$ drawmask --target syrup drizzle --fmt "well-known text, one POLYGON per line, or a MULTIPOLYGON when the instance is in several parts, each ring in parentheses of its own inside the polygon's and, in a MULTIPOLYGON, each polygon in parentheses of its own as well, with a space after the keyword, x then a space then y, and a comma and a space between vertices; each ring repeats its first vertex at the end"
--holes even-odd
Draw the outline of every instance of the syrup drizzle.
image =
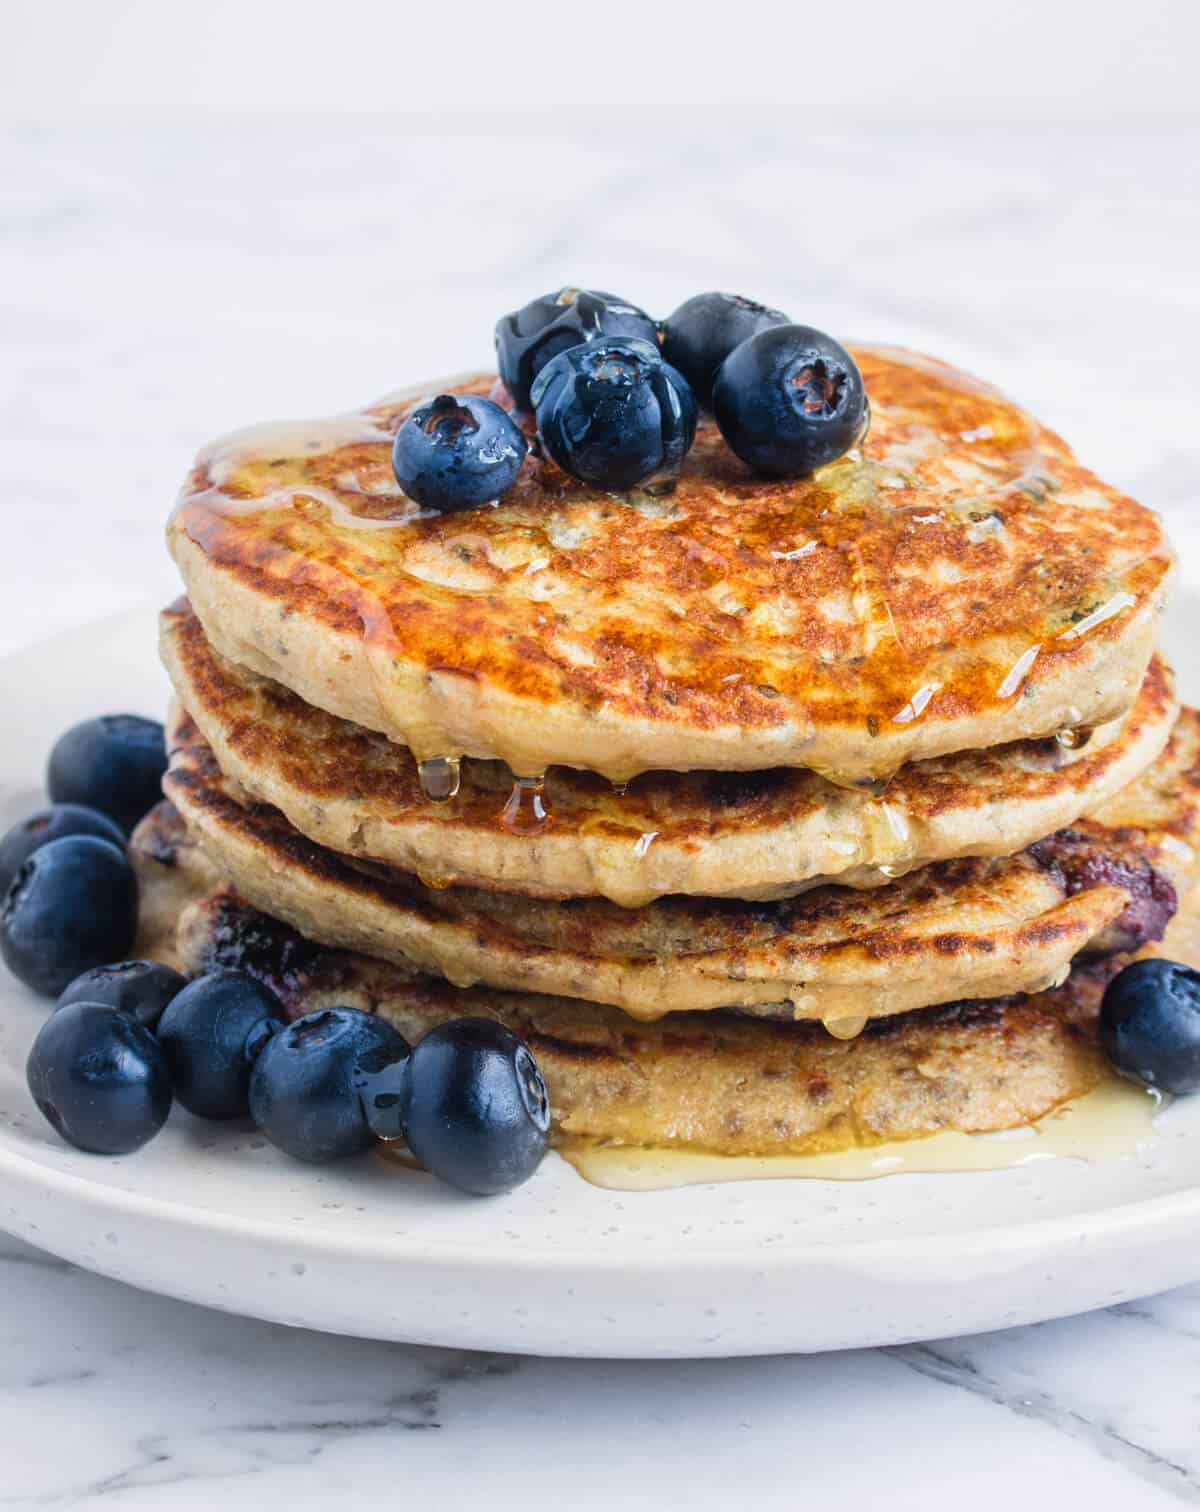
POLYGON ((512 833, 525 836, 535 836, 543 832, 549 823, 549 817, 545 802, 545 780, 543 774, 536 776, 516 776, 512 789, 501 816, 501 824, 512 833))
POLYGON ((1042 648, 1039 643, 1030 647, 1025 651, 1009 671, 998 688, 996 694, 997 699, 1003 701, 1015 695, 1024 684, 1042 648))
POLYGON ((459 792, 461 781, 461 762, 459 757, 436 757, 418 764, 418 772, 421 790, 427 800, 437 803, 444 803, 454 798, 459 792))
POLYGON ((1073 640, 1082 638, 1092 630, 1136 604, 1136 597, 1126 591, 1117 594, 1077 623, 1058 633, 1058 639, 1073 640))

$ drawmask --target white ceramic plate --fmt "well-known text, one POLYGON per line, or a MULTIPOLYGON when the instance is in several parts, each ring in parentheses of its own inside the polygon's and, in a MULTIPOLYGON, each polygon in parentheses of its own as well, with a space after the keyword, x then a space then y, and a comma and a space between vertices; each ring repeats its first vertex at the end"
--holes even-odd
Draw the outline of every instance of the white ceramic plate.
MULTIPOLYGON (((689 1188, 644 1194, 600 1191, 552 1156, 530 1184, 505 1199, 470 1200, 378 1159, 317 1171, 288 1162, 253 1133, 202 1123, 176 1109, 163 1135, 136 1156, 113 1160, 83 1155, 59 1143, 33 1107, 24 1082, 23 1061, 46 1007, 7 976, 0 976, 0 1226, 72 1261, 139 1286, 280 1322, 385 1339, 564 1355, 656 1357, 748 1354, 867 1346, 1004 1327, 1098 1307, 1200 1279, 1200 1098, 1166 1113, 1149 1150, 1091 1163, 1059 1158, 997 1172, 894 1176, 868 1182, 778 1181, 689 1188)), ((45 757, 56 734, 81 716, 120 708, 159 713, 167 688, 156 662, 154 616, 149 610, 86 627, 0 663, 0 825, 35 806, 45 757)), ((1192 596, 1174 611, 1168 642, 1180 649, 1200 639, 1200 600, 1192 596)), ((1200 687, 1181 654, 1185 696, 1200 697, 1200 687)))

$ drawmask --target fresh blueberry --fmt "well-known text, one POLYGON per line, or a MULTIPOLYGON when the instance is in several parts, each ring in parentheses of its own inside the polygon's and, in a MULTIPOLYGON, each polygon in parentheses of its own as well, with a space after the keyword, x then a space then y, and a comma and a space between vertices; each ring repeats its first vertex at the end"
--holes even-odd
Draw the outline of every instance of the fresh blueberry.
POLYGON ((1120 1073, 1169 1094, 1188 1094, 1200 1090, 1200 972, 1178 963, 1157 957, 1134 962, 1115 975, 1105 991, 1100 1014, 1100 1039, 1111 1062, 1120 1073))
POLYGON ((0 898, 7 891, 24 861, 36 850, 53 841, 72 835, 91 835, 110 842, 123 850, 126 842, 125 834, 111 818, 95 809, 75 804, 58 804, 41 810, 15 825, 0 841, 0 898))
POLYGON ((48 766, 48 789, 53 802, 89 805, 114 819, 128 833, 162 796, 161 786, 167 763, 163 725, 134 715, 111 715, 88 720, 67 731, 53 747, 48 766))
POLYGON ((249 1084, 254 1063, 272 1036, 283 1029, 286 1020, 280 1004, 270 990, 244 972, 219 969, 190 983, 174 997, 164 1012, 157 1031, 173 1075, 177 1100, 192 1113, 205 1118, 222 1120, 244 1117, 249 1110, 249 1084))
MULTIPOLYGON (((379 1093, 389 1098, 402 1088, 402 1074, 409 1055, 409 1045, 393 1027, 377 1016, 347 1007, 316 1010, 295 1021, 270 1041, 254 1069, 250 1087, 250 1111, 256 1123, 271 1142, 296 1159, 316 1164, 362 1152, 374 1142, 376 1133, 364 1101, 379 1093)), ((391 1128, 391 1119, 385 1116, 381 1127, 391 1128)))
POLYGON ((135 935, 138 915, 137 879, 123 852, 109 841, 82 834, 57 839, 35 851, 22 865, 0 905, 0 955, 16 977, 42 995, 54 997, 85 970, 126 957, 135 935))
POLYGON ((150 1032, 129 1015, 106 1005, 75 1002, 51 1016, 40 1029, 27 1060, 27 1082, 38 1108, 65 1141, 87 1152, 109 1155, 127 1154, 143 1146, 162 1128, 171 1107, 171 1080, 164 1052, 150 1032))
POLYGON ((684 375, 700 404, 711 408, 713 385, 718 369, 733 349, 762 330, 790 323, 785 314, 738 295, 716 292, 698 294, 684 302, 662 325, 662 347, 664 359, 684 375))
POLYGON ((374 1136, 382 1140, 404 1140, 406 1132, 410 1048, 405 1040, 401 1049, 389 1040, 390 1048, 385 1048, 375 1060, 360 1058, 357 1084, 365 1119, 374 1136))
POLYGON ((59 1009, 76 1002, 87 1002, 109 1006, 130 1014, 147 1029, 154 1030, 167 1006, 187 984, 187 979, 167 966, 147 960, 133 960, 93 968, 72 981, 59 997, 59 1009))
POLYGON ((677 371, 663 362, 656 346, 635 339, 604 339, 574 347, 545 365, 534 384, 533 396, 539 433, 548 452, 565 471, 595 486, 617 491, 665 480, 676 475, 694 439, 698 410, 689 386, 677 371))
POLYGON ((539 372, 551 359, 576 345, 605 337, 637 338, 657 346, 657 325, 645 311, 605 291, 566 288, 541 296, 497 322, 495 336, 499 373, 520 409, 532 410, 531 388, 539 372))
POLYGON ((802 477, 844 454, 864 437, 870 419, 861 373, 850 354, 832 338, 807 326, 787 325, 767 328, 735 348, 720 366, 713 389, 713 406, 718 425, 731 450, 758 472, 775 477, 802 477))
POLYGON ((500 497, 516 480, 529 447, 526 439, 507 413, 489 399, 443 394, 417 409, 399 428, 393 446, 393 470, 403 490, 424 508, 445 512, 469 510, 500 497))
POLYGON ((409 1148, 425 1168, 448 1183, 476 1196, 506 1192, 530 1178, 546 1151, 550 1124, 549 1096, 538 1065, 525 1042, 502 1025, 487 1019, 462 1019, 442 1025, 430 1032, 413 1050, 409 1067, 409 1095, 406 1131, 409 1148))

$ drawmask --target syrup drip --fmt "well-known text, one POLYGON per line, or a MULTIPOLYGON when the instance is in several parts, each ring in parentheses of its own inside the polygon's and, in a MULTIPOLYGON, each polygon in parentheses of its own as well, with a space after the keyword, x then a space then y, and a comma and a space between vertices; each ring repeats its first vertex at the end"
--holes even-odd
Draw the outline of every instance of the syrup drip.
POLYGON ((456 757, 438 757, 419 763, 418 772, 421 790, 427 800, 437 803, 448 802, 459 793, 461 778, 461 760, 456 757))
POLYGON ((823 1026, 828 1034, 839 1040, 848 1041, 855 1039, 863 1032, 868 1021, 865 1016, 848 1016, 822 1020, 823 1026))
POLYGON ((1059 745, 1068 750, 1076 750, 1085 747, 1091 739, 1094 732, 1091 728, 1069 728, 1059 731, 1055 738, 1059 745))
POLYGON ((543 832, 548 825, 549 817, 545 804, 545 784, 544 775, 529 777, 517 776, 501 817, 501 822, 510 832, 518 835, 535 836, 543 832))
POLYGON ((614 797, 618 799, 623 799, 626 795, 629 785, 626 780, 621 782, 613 782, 611 785, 611 790, 614 797))

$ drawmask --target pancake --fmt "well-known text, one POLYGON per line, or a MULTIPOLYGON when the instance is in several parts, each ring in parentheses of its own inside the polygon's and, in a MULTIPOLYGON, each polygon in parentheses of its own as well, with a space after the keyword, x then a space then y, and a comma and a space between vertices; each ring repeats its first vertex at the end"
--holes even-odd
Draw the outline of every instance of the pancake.
POLYGON ((235 665, 214 651, 186 601, 163 613, 161 650, 178 696, 212 750, 224 775, 251 801, 274 805, 306 837, 325 847, 411 872, 430 885, 469 885, 545 898, 598 895, 630 908, 670 894, 772 900, 830 880, 854 887, 877 886, 920 864, 963 856, 994 856, 1020 850, 1111 798, 1159 756, 1176 718, 1173 679, 1160 660, 1153 661, 1132 711, 1072 750, 1055 741, 1024 742, 910 764, 894 776, 882 800, 834 785, 809 770, 780 768, 762 773, 647 773, 618 796, 603 778, 568 768, 554 768, 545 783, 552 819, 541 834, 514 833, 500 820, 514 780, 502 764, 466 760, 457 795, 438 805, 425 799, 413 755, 386 738, 313 708, 281 686, 235 665))
MULTIPOLYGON (((390 467, 390 439, 418 399, 413 391, 332 421, 262 427, 221 440, 200 455, 171 519, 168 539, 197 613, 217 650, 323 709, 407 745, 419 761, 466 756, 498 760, 527 777, 558 764, 590 769, 622 782, 645 770, 745 770, 805 766, 847 783, 889 775, 910 761, 1117 719, 1133 702, 1151 656, 1173 563, 1157 517, 1083 469, 1063 441, 991 389, 940 363, 896 350, 857 351, 872 408, 873 426, 863 446, 803 481, 756 479, 706 422, 671 496, 600 494, 534 454, 501 504, 443 517, 422 512, 397 489, 390 467)), ((492 378, 429 385, 487 394, 492 378)))
POLYGON ((453 981, 607 1002, 649 1022, 670 1013, 732 1007, 836 1023, 880 1017, 946 1002, 1039 990, 1063 978, 1072 959, 1084 949, 1112 950, 1159 935, 1196 865, 1195 844, 1200 817, 1200 714, 1185 709, 1160 760, 1119 799, 1122 824, 1110 828, 1102 812, 1013 857, 964 859, 933 864, 873 891, 826 887, 770 904, 671 897, 631 911, 593 897, 550 903, 473 888, 429 888, 407 874, 340 855, 304 839, 276 809, 240 803, 190 718, 177 714, 169 731, 170 761, 163 789, 208 855, 247 901, 320 943, 363 952, 453 981))
MULTIPOLYGON (((609 1006, 529 994, 460 988, 400 966, 316 945, 251 907, 225 886, 168 804, 161 805, 142 823, 131 844, 150 928, 140 943, 149 953, 193 974, 223 966, 248 971, 275 991, 292 1017, 323 1007, 346 1005, 381 1013, 414 1043, 439 1024, 462 1015, 496 1018, 529 1040, 550 1086, 555 1135, 640 1145, 679 1146, 730 1155, 816 1153, 955 1130, 980 1133, 1025 1125, 1092 1089, 1108 1074, 1095 1043, 1095 1019, 1104 985, 1126 957, 1076 965, 1063 987, 1038 995, 925 1010, 873 1024, 854 1042, 837 1041, 816 1025, 776 1023, 725 1013, 681 1014, 660 1025, 641 1025, 609 1006)), ((1172 936, 1195 924, 1195 899, 1174 921, 1164 949, 1200 965, 1199 940, 1179 951, 1172 936)))

